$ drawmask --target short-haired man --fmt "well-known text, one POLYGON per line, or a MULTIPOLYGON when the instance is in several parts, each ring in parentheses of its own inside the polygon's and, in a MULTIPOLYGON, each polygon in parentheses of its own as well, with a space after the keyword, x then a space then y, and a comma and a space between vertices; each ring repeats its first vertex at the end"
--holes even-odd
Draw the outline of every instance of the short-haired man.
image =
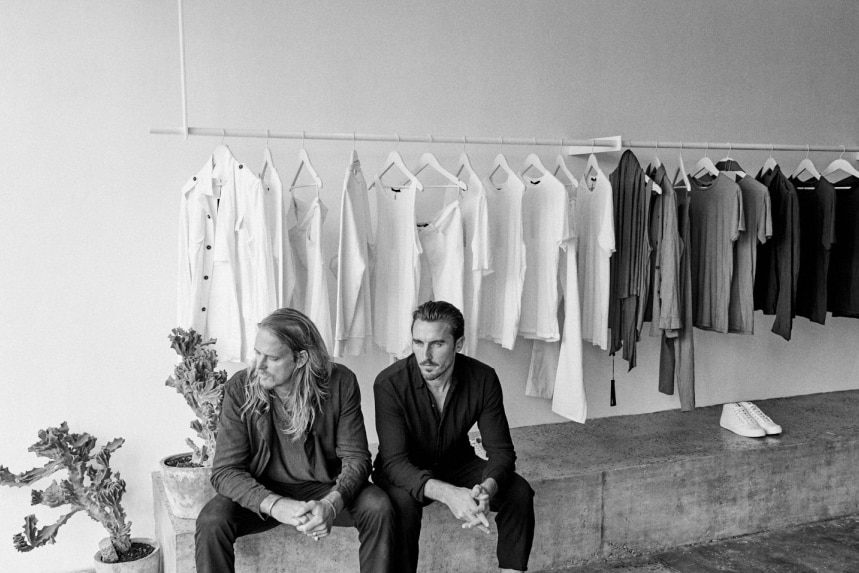
POLYGON ((498 529, 497 552, 499 567, 505 571, 526 571, 534 533, 533 491, 525 479, 514 472, 515 454, 504 409, 500 382, 494 370, 481 362, 458 353, 464 342, 464 321, 461 312, 448 302, 436 301, 423 304, 413 313, 412 332, 413 354, 392 364, 377 376, 374 386, 376 424, 380 445, 374 468, 374 482, 388 493, 396 514, 396 533, 395 570, 407 573, 416 572, 423 507, 435 500, 445 503, 464 528, 476 528, 489 532, 488 511, 498 511, 495 521, 498 529), (489 461, 477 457, 467 434, 476 421, 489 461))
POLYGON ((385 492, 367 482, 371 467, 357 378, 348 368, 332 362, 316 327, 304 314, 292 309, 279 309, 261 321, 255 343, 255 361, 251 369, 238 372, 226 385, 211 481, 218 493, 203 509, 196 522, 196 565, 198 573, 227 573, 235 571, 234 543, 236 538, 287 524, 318 541, 328 535, 332 525, 354 525, 359 530, 359 557, 361 573, 385 573, 390 572, 394 514, 385 492))

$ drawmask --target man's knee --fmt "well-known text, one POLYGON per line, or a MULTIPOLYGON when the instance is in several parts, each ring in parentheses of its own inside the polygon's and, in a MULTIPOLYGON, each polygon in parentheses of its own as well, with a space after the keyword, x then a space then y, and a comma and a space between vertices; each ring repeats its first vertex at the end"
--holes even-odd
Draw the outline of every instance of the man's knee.
POLYGON ((233 502, 216 494, 203 508, 196 519, 196 537, 214 534, 222 530, 227 526, 229 511, 228 505, 233 502))
POLYGON ((533 507, 533 500, 535 493, 528 481, 515 472, 511 477, 505 488, 504 495, 504 501, 518 507, 533 507))
POLYGON ((362 490, 356 503, 356 508, 369 517, 388 519, 392 518, 394 514, 394 510, 391 502, 387 494, 381 488, 371 485, 369 485, 362 490))

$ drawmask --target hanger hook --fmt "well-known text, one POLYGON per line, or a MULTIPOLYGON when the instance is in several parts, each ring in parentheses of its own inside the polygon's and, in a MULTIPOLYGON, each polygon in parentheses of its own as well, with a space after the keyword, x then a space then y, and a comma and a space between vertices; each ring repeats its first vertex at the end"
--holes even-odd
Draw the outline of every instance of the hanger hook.
POLYGON ((467 136, 464 135, 463 138, 463 153, 466 153, 467 151, 467 136))
POLYGON ((771 149, 770 158, 772 158, 774 151, 774 146, 771 142, 771 149))
POLYGON ((504 136, 503 135, 500 137, 500 141, 499 154, 503 153, 504 140, 504 136))
POLYGON ((399 133, 396 133, 396 144, 395 149, 398 149, 401 139, 399 133))
POLYGON ((356 150, 356 134, 353 130, 352 136, 353 146, 353 150, 356 150))
POLYGON ((270 131, 269 129, 266 129, 266 146, 268 149, 269 145, 270 131))
POLYGON ((563 155, 563 148, 564 140, 562 136, 559 141, 559 153, 562 157, 563 155))
POLYGON ((222 146, 224 144, 224 140, 226 136, 226 131, 223 127, 222 129, 222 133, 221 144, 222 146))
POLYGON ((659 142, 657 139, 655 142, 656 146, 655 144, 656 153, 658 154, 659 146, 659 142))
POLYGON ((432 134, 430 133, 428 134, 429 142, 431 145, 434 144, 434 139, 432 134))
POLYGON ((842 149, 842 151, 840 155, 839 154, 839 159, 843 159, 843 156, 846 151, 846 147, 845 145, 841 145, 842 149))
POLYGON ((709 142, 706 142, 705 155, 705 157, 709 157, 709 142))
POLYGON ((682 141, 680 141, 680 150, 679 155, 682 162, 682 155, 684 147, 682 141))
POLYGON ((537 141, 537 139, 536 137, 532 137, 532 144, 533 150, 536 154, 537 141))
POLYGON ((810 152, 810 146, 811 145, 807 144, 807 152, 805 158, 806 159, 808 159, 810 152))
POLYGON ((728 154, 727 154, 729 158, 730 158, 732 150, 732 145, 729 141, 728 143, 728 154))
POLYGON ((306 132, 304 131, 302 131, 302 149, 305 149, 305 142, 306 132))
POLYGON ((593 156, 595 149, 595 141, 596 140, 592 139, 592 146, 591 153, 593 156))

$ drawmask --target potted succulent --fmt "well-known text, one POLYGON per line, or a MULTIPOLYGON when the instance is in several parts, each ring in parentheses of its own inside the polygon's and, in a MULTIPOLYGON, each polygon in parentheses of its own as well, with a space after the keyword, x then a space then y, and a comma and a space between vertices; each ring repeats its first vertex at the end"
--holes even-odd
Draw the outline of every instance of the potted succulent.
POLYGON ((67 477, 58 481, 54 480, 46 490, 31 490, 31 505, 41 504, 51 508, 67 505, 72 509, 51 525, 39 528, 36 516, 32 514, 25 517, 24 531, 13 536, 14 547, 19 551, 26 552, 49 543, 53 544, 60 528, 76 513, 83 511, 104 526, 110 536, 99 542, 99 552, 94 555, 94 566, 97 573, 115 572, 158 573, 160 566, 160 548, 155 540, 143 538, 132 538, 130 533, 131 525, 121 504, 121 499, 127 485, 118 472, 113 472, 110 467, 110 455, 123 445, 124 439, 116 438, 93 454, 97 438, 87 433, 70 433, 67 423, 63 422, 60 426, 39 431, 39 440, 27 450, 51 460, 42 467, 13 475, 8 468, 0 465, 0 485, 19 487, 28 486, 59 471, 67 471, 67 477))
POLYGON ((218 358, 213 346, 215 339, 203 340, 201 335, 193 329, 173 328, 169 337, 171 346, 177 353, 180 359, 165 384, 181 393, 197 417, 189 425, 203 442, 199 446, 189 438, 185 439, 192 451, 166 457, 161 460, 162 481, 169 506, 175 516, 188 519, 195 519, 206 502, 216 494, 210 483, 212 462, 214 458, 218 424, 227 376, 226 370, 217 371, 218 358))

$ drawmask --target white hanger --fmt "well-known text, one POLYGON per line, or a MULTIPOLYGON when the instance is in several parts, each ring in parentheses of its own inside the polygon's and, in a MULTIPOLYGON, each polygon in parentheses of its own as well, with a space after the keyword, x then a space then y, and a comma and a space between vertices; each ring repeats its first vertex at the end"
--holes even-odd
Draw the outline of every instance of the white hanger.
POLYGON ((414 173, 415 177, 419 174, 427 167, 431 167, 437 172, 447 179, 452 184, 448 185, 431 185, 427 187, 457 187, 463 191, 467 190, 467 184, 443 167, 432 153, 426 152, 421 157, 421 165, 414 173))
MULTIPOLYGON (((533 168, 539 171, 541 177, 549 174, 549 172, 542 163, 539 157, 536 153, 530 153, 526 158, 524 168, 520 172, 520 176, 524 178, 526 173, 533 168)), ((536 138, 533 138, 534 146, 536 150, 536 138)))
MULTIPOLYGON (((679 154, 679 166, 678 171, 681 175, 685 186, 687 191, 691 191, 692 187, 687 173, 685 167, 682 155, 682 141, 681 143, 681 151, 679 154)), ((675 183, 676 181, 676 174, 675 176, 675 183)))
POLYGON ((773 157, 773 147, 771 144, 771 151, 770 155, 763 165, 761 169, 761 174, 766 174, 768 171, 773 170, 778 166, 777 161, 773 157))
POLYGON ((695 167, 692 177, 697 178, 704 173, 708 173, 714 176, 718 176, 719 172, 708 155, 708 148, 704 156, 699 160, 695 167))
POLYGON ((408 179, 409 183, 415 186, 418 191, 423 191, 423 185, 412 172, 408 169, 399 153, 395 150, 389 153, 385 164, 382 170, 373 180, 369 185, 368 190, 376 185, 376 181, 381 182, 381 178, 392 168, 396 166, 408 179))
POLYGON ((569 182, 564 185, 576 190, 578 186, 578 182, 567 166, 562 154, 563 138, 560 143, 561 147, 555 161, 555 166, 553 174, 557 177, 560 172, 567 180, 569 182))
POLYGON ((588 159, 585 171, 585 179, 588 180, 593 177, 599 172, 599 168, 597 158, 595 154, 591 154, 588 159))
POLYGON ((291 190, 302 187, 316 186, 318 196, 320 190, 323 186, 322 181, 311 162, 308 154, 304 146, 304 131, 302 134, 302 148, 299 153, 299 157, 300 161, 289 189, 291 190), (310 174, 314 182, 312 184, 304 185, 298 185, 296 184, 303 168, 310 174))
POLYGON ((216 166, 229 162, 235 159, 229 147, 224 143, 224 139, 226 136, 225 130, 222 128, 222 138, 220 143, 214 150, 212 156, 215 167, 216 166))
POLYGON ((843 155, 847 147, 842 145, 843 150, 839 157, 828 165, 823 172, 823 176, 832 183, 839 181, 849 176, 859 177, 859 170, 852 166, 847 160, 843 159, 843 155), (831 177, 836 174, 841 171, 844 175, 839 177, 831 177))
POLYGON ((654 165, 657 169, 662 166, 662 162, 658 156, 659 145, 658 144, 658 140, 656 140, 655 144, 654 161, 654 165))
POLYGON ((742 177, 746 175, 745 171, 742 168, 737 161, 732 158, 731 155, 732 147, 730 141, 728 144, 729 148, 726 156, 717 162, 717 170, 721 164, 723 171, 733 172, 738 174, 742 177))
POLYGON ((799 179, 799 176, 806 172, 810 176, 809 179, 820 179, 821 175, 816 168, 813 163, 809 158, 810 146, 807 145, 807 153, 804 159, 799 163, 791 176, 792 178, 799 179))
POLYGON ((490 182, 497 187, 499 185, 492 179, 500 169, 507 174, 507 180, 510 181, 514 180, 518 177, 509 164, 503 153, 499 153, 495 158, 493 164, 493 169, 488 178, 490 182))

